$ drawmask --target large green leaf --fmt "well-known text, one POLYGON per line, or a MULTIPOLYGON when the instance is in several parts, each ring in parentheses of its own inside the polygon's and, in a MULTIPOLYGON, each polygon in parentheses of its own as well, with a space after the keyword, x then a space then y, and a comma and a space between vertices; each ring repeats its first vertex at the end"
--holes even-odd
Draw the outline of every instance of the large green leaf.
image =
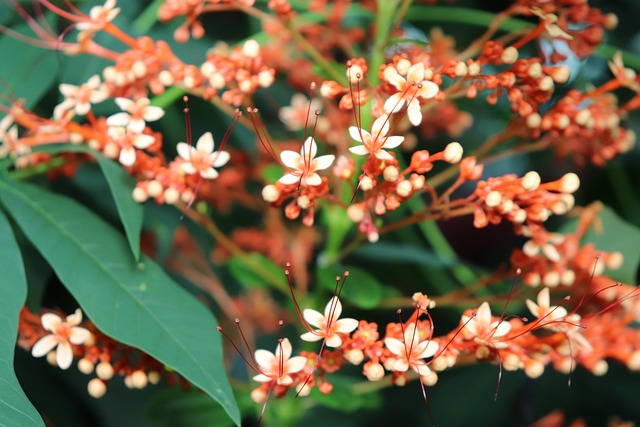
POLYGON ((154 397, 146 408, 146 412, 149 418, 159 427, 172 427, 176 426, 185 427, 198 427, 205 426, 228 427, 233 424, 230 421, 223 419, 223 412, 220 406, 216 405, 204 395, 196 391, 186 392, 174 388, 165 390, 154 397))
POLYGON ((140 235, 143 218, 143 209, 141 205, 133 200, 132 193, 135 183, 132 177, 125 172, 121 166, 111 160, 107 159, 98 152, 84 145, 62 144, 51 144, 38 147, 37 151, 53 154, 65 152, 83 153, 88 154, 95 158, 104 175, 116 205, 121 220, 124 227, 131 250, 136 260, 140 259, 140 235))
POLYGON ((349 275, 341 294, 341 298, 358 307, 369 309, 373 309, 378 306, 383 296, 383 285, 370 273, 364 269, 350 266, 343 270, 337 265, 318 268, 316 277, 320 286, 332 291, 335 289, 336 277, 343 275, 344 271, 348 271, 349 275))
MULTIPOLYGON (((3 59, 0 63, 0 76, 2 83, 11 89, 15 96, 25 100, 25 107, 33 108, 55 82, 59 68, 59 52, 49 51, 27 44, 8 35, 1 35, 0 40, 0 50, 3 54, 3 59)), ((27 23, 22 23, 11 29, 19 33, 29 33, 27 23)))
POLYGON ((239 424, 239 412, 226 376, 221 356, 221 340, 216 331, 216 321, 212 314, 192 296, 169 278, 159 266, 145 256, 137 265, 129 256, 126 242, 121 235, 90 211, 72 200, 24 183, 0 180, 0 199, 27 237, 48 261, 62 282, 70 291, 98 328, 118 341, 141 349, 178 372, 221 404, 233 421, 239 424))
POLYGON ((2 310, 0 310, 0 426, 45 426, 35 409, 24 394, 14 373, 13 363, 18 324, 19 313, 26 300, 27 288, 27 283, 20 250, 15 239, 10 225, 4 213, 0 209, 0 268, 3 272, 0 276, 0 298, 2 302, 2 310))
MULTIPOLYGON (((608 272, 612 278, 628 284, 635 285, 637 280, 638 267, 640 263, 640 252, 639 248, 640 236, 640 229, 637 227, 625 221, 616 214, 614 210, 607 206, 598 214, 602 225, 601 230, 595 231, 593 229, 586 233, 582 243, 589 242, 594 244, 597 250, 610 252, 617 251, 623 254, 624 258, 624 263, 620 269, 608 272)), ((577 224, 577 220, 573 220, 561 228, 560 232, 573 232, 577 224)))

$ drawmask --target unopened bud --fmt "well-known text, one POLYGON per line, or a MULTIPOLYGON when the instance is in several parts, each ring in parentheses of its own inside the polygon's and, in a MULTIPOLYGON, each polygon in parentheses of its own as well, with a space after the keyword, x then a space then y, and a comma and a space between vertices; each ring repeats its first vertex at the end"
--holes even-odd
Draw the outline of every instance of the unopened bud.
POLYGON ((175 188, 169 187, 171 188, 166 189, 164 193, 164 200, 166 204, 172 205, 179 201, 180 199, 180 193, 175 188))
POLYGON ((133 189, 132 195, 133 199, 138 203, 142 203, 146 201, 148 197, 147 191, 142 188, 138 187, 137 187, 133 189))
POLYGON ((260 52, 260 46, 257 41, 256 41, 252 39, 251 40, 247 40, 244 44, 242 48, 242 52, 245 57, 253 59, 259 56, 260 52))
POLYGON ((377 381, 381 380, 384 376, 385 372, 383 366, 379 363, 369 362, 364 365, 363 372, 369 381, 377 381))
POLYGON ((410 181, 406 180, 401 180, 396 186, 396 193, 401 197, 406 197, 410 195, 412 191, 413 188, 410 181))
POLYGON ((94 369, 94 363, 90 360, 86 358, 83 358, 78 361, 78 368, 80 372, 87 375, 92 373, 94 369))
POLYGON ((114 374, 114 370, 112 365, 108 362, 100 362, 96 367, 96 373, 98 377, 99 378, 103 380, 108 380, 112 378, 114 374))
POLYGON ((502 199, 502 194, 499 192, 494 190, 494 191, 489 192, 486 197, 485 202, 486 205, 491 208, 496 207, 501 203, 502 199))
POLYGON ((565 193, 574 193, 578 189, 580 185, 580 181, 578 177, 575 173, 567 173, 562 177, 561 182, 561 191, 565 193))
POLYGON ((518 50, 514 47, 507 47, 502 53, 501 58, 502 62, 506 64, 511 64, 515 63, 518 58, 519 54, 518 50))
POLYGON ((461 145, 457 142, 451 142, 445 147, 444 154, 444 158, 448 163, 453 164, 460 162, 464 151, 461 145))
POLYGON ((162 185, 159 181, 155 180, 151 180, 147 185, 147 192, 150 197, 156 197, 160 196, 163 192, 164 189, 162 185))
POLYGON ((531 171, 524 175, 521 181, 521 185, 524 190, 529 192, 534 191, 540 186, 541 179, 538 173, 534 171, 531 171))
POLYGON ((280 195, 280 193, 276 186, 274 185, 269 184, 264 187, 262 191, 262 195, 263 199, 267 202, 272 203, 278 200, 280 195))
POLYGON ((384 169, 383 174, 384 181, 393 182, 397 180, 399 174, 399 170, 397 167, 393 166, 388 166, 384 169))
POLYGON ((95 378, 88 382, 87 388, 89 395, 96 399, 101 397, 105 395, 106 391, 106 385, 101 379, 95 378))
POLYGON ((138 389, 142 389, 146 387, 148 383, 148 378, 145 372, 141 370, 135 370, 131 375, 131 381, 133 386, 138 389))

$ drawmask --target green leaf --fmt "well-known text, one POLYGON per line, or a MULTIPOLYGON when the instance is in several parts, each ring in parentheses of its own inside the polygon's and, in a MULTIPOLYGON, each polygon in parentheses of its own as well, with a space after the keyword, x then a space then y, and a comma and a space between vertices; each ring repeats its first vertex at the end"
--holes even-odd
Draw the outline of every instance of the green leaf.
POLYGON ((145 257, 136 265, 128 254, 127 243, 116 231, 87 209, 72 200, 24 183, 0 180, 0 199, 27 237, 47 260, 61 280, 98 328, 118 341, 139 348, 178 372, 221 404, 233 421, 239 425, 240 417, 222 362, 221 340, 216 331, 217 322, 213 315, 191 295, 170 279, 157 264, 145 257))
MULTIPOLYGON (((25 99, 25 108, 33 108, 55 82, 59 71, 58 52, 44 50, 15 39, 8 35, 2 35, 0 39, 0 52, 3 52, 3 59, 0 63, 0 77, 3 84, 11 89, 17 98, 25 99)), ((28 24, 21 23, 11 29, 22 34, 29 33, 28 24)))
POLYGON ((242 285, 246 287, 266 287, 269 283, 281 290, 288 290, 288 285, 282 268, 278 266, 265 256, 258 253, 250 253, 247 257, 233 256, 227 262, 227 266, 231 275, 242 285), (268 274, 271 279, 269 282, 265 281, 265 275, 256 273, 256 268, 260 268, 261 271, 268 274))
POLYGON ((0 296, 3 308, 0 312, 0 426, 45 426, 38 413, 28 400, 21 388, 14 373, 13 362, 18 325, 19 314, 26 300, 27 288, 27 283, 20 250, 14 236, 10 225, 4 213, 0 209, 0 268, 3 272, 0 276, 0 296))
MULTIPOLYGON (((636 227, 625 221, 616 214, 614 210, 607 206, 598 214, 602 225, 602 233, 597 233, 592 228, 584 237, 583 242, 589 242, 594 244, 597 250, 610 252, 617 251, 622 253, 624 257, 624 262, 621 268, 617 270, 609 271, 611 277, 627 284, 635 285, 637 281, 637 277, 638 267, 640 263, 640 252, 638 249, 638 242, 640 242, 640 228, 636 227)), ((569 229, 574 230, 575 224, 569 229)))
POLYGON ((53 155, 64 152, 83 153, 93 156, 96 160, 104 175, 114 200, 128 240, 132 252, 136 260, 140 260, 140 236, 143 218, 143 209, 141 205, 133 200, 132 193, 135 186, 135 182, 131 176, 118 164, 111 160, 107 159, 98 152, 84 145, 64 144, 50 144, 40 146, 35 151, 45 152, 53 155))
POLYGON ((348 271, 349 275, 347 279, 341 294, 341 298, 349 302, 355 306, 366 309, 372 309, 377 307, 381 301, 384 293, 383 286, 375 277, 365 270, 357 267, 348 267, 343 270, 338 266, 330 266, 317 269, 317 279, 320 286, 332 291, 335 289, 336 277, 343 275, 344 271, 348 271))
POLYGON ((185 392, 175 388, 162 391, 152 398, 145 411, 147 415, 156 426, 163 427, 172 427, 176 426, 185 427, 194 427, 209 426, 226 427, 234 425, 224 417, 224 413, 221 407, 217 405, 207 396, 197 391, 185 392))

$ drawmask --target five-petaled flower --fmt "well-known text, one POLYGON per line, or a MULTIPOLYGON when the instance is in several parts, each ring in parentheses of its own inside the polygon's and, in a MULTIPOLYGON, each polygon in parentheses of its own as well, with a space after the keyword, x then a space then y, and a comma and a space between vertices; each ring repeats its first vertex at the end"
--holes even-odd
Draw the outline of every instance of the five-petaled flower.
POLYGON ((260 382, 270 382, 275 380, 278 385, 287 385, 292 384, 293 380, 290 374, 296 373, 302 370, 307 362, 307 358, 301 356, 291 357, 292 351, 292 347, 288 339, 284 338, 278 343, 275 354, 268 351, 260 349, 255 351, 255 361, 257 362, 259 374, 253 377, 254 380, 260 382))
POLYGON ((302 147, 300 154, 290 150, 285 150, 281 152, 280 157, 283 164, 291 170, 278 180, 283 184, 289 185, 299 183, 303 186, 317 186, 321 184, 323 180, 315 171, 327 169, 333 162, 336 156, 332 155, 325 155, 315 158, 317 151, 317 146, 312 136, 308 137, 302 147))
POLYGON ((162 108, 155 106, 151 106, 149 98, 140 98, 135 101, 121 97, 115 98, 116 104, 124 111, 108 117, 107 122, 107 126, 126 126, 131 132, 138 133, 142 133, 147 122, 155 121, 164 116, 164 112, 162 108))
POLYGON ((537 300, 537 304, 529 299, 526 300, 526 304, 532 314, 542 322, 543 326, 545 326, 549 323, 554 322, 566 317, 568 313, 565 308, 557 306, 550 306, 550 293, 549 288, 544 288, 538 293, 537 300))
POLYGON ((84 34, 85 36, 100 30, 108 23, 112 21, 120 13, 120 8, 115 8, 116 0, 107 0, 103 6, 93 6, 89 12, 88 20, 76 23, 76 28, 84 34))
POLYGON ((52 313, 46 313, 41 316, 41 321, 44 329, 53 333, 43 337, 35 343, 31 352, 34 357, 41 357, 56 349, 56 362, 61 369, 68 369, 73 360, 73 353, 71 344, 77 345, 81 345, 91 340, 92 334, 86 329, 78 326, 82 321, 82 313, 80 309, 77 309, 74 314, 68 315, 65 322, 60 317, 52 313))
POLYGON ((411 66, 407 72, 406 78, 402 77, 394 67, 389 67, 384 70, 384 79, 399 91, 391 96, 385 101, 384 108, 388 113, 394 113, 402 110, 406 102, 407 104, 407 114, 412 125, 417 126, 421 123, 422 119, 419 98, 426 100, 433 98, 439 91, 438 85, 431 81, 425 79, 425 71, 424 64, 420 62, 411 66))
POLYGON ((465 324, 463 331, 464 336, 468 338, 474 338, 476 343, 483 345, 491 346, 495 348, 505 348, 509 345, 498 340, 509 333, 511 329, 511 324, 501 319, 493 321, 489 304, 485 301, 478 309, 474 317, 462 315, 462 323, 465 324))
POLYGON ((59 89, 62 94, 66 98, 63 102, 56 106, 54 110, 54 119, 61 120, 68 111, 72 109, 79 115, 86 115, 91 109, 91 104, 99 103, 105 100, 109 97, 109 93, 102 84, 99 75, 93 75, 88 81, 80 86, 76 86, 69 84, 60 84, 59 89))
POLYGON ((389 337, 385 338, 384 344, 397 358, 392 366, 394 371, 404 372, 411 368, 421 376, 428 376, 431 372, 424 359, 433 357, 439 347, 438 343, 428 339, 420 342, 419 332, 416 328, 416 323, 411 323, 404 329, 403 340, 389 337))
POLYGON ((359 323, 356 319, 348 318, 338 320, 342 311, 342 307, 338 297, 334 296, 325 307, 324 315, 315 310, 307 309, 303 310, 303 317, 308 324, 317 328, 319 328, 301 335, 301 339, 312 342, 321 340, 326 338, 325 346, 332 347, 338 347, 342 344, 342 340, 338 333, 348 333, 356 329, 359 323))
POLYGON ((179 155, 184 161, 180 166, 183 172, 187 174, 192 174, 199 173, 202 178, 209 179, 214 179, 218 177, 218 173, 213 167, 220 167, 226 164, 230 157, 229 153, 225 151, 218 152, 214 151, 214 141, 211 133, 207 132, 198 139, 195 148, 186 143, 182 142, 177 144, 177 150, 179 155))
POLYGON ((374 121, 371 133, 355 126, 349 127, 350 136, 355 140, 364 144, 349 148, 350 152, 359 155, 373 155, 382 160, 391 160, 394 158, 384 149, 391 149, 400 145, 404 140, 404 136, 385 136, 389 131, 389 116, 383 115, 374 121))
POLYGON ((109 127, 107 133, 110 139, 117 144, 120 148, 119 158, 118 159, 121 164, 128 167, 132 166, 136 160, 136 149, 146 149, 155 142, 155 138, 153 136, 145 134, 139 134, 131 132, 130 128, 116 127, 109 127))

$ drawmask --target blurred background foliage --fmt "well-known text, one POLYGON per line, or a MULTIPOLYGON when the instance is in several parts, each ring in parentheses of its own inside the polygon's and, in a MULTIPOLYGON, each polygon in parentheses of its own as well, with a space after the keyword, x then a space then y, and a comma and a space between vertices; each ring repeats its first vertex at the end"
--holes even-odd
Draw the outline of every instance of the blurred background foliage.
MULTIPOLYGON (((437 224, 456 253, 448 254, 436 251, 424 236, 429 230, 415 226, 392 232, 376 244, 365 244, 335 266, 309 266, 317 275, 316 302, 326 301, 333 287, 333 277, 346 268, 353 272, 344 289, 348 316, 383 323, 397 321, 393 298, 419 291, 435 296, 460 288, 460 265, 479 276, 506 265, 512 249, 522 245, 524 239, 514 236, 509 223, 477 230, 468 216, 437 224)), ((640 385, 640 375, 611 362, 609 373, 599 378, 579 368, 569 378, 549 368, 541 378, 532 381, 521 372, 504 372, 496 402, 493 397, 499 374, 498 366, 470 366, 440 373, 437 386, 427 389, 431 416, 437 426, 525 426, 555 410, 561 410, 569 421, 580 416, 591 426, 604 426, 613 415, 625 420, 640 421, 640 406, 636 403, 640 385)), ((133 391, 113 380, 105 397, 96 401, 86 394, 86 378, 74 369, 62 372, 18 349, 15 354, 17 375, 32 402, 55 426, 224 426, 228 421, 223 411, 205 395, 157 386, 133 391)), ((388 387, 376 390, 377 384, 366 382, 357 369, 331 376, 335 390, 327 397, 315 393, 312 399, 270 399, 264 425, 336 426, 407 425, 430 425, 417 380, 402 388, 388 387)), ((46 117, 61 100, 57 86, 60 82, 79 84, 103 69, 106 61, 87 56, 69 57, 0 35, 0 79, 35 112, 46 117)), ((179 22, 157 23, 154 13, 160 2, 119 1, 122 11, 115 22, 130 33, 165 40, 185 62, 199 64, 216 41, 239 42, 262 30, 257 22, 241 13, 232 12, 204 15, 205 38, 180 45, 171 37, 179 22)), ((601 200, 625 221, 640 228, 640 147, 610 162, 603 169, 588 165, 578 171, 582 185, 575 199, 579 206, 601 200)), ((603 53, 572 65, 572 86, 583 88, 610 79, 606 56, 619 49, 640 58, 640 32, 637 25, 640 3, 633 0, 590 1, 601 10, 618 14, 620 26, 606 36, 603 53)), ((72 311, 76 305, 34 249, 22 241, 29 279, 29 301, 32 307, 47 306, 72 311)), ((72 196, 120 228, 115 206, 103 197, 106 185, 96 164, 83 165, 74 179, 50 183, 53 189, 72 196)), ((172 208, 146 203, 144 228, 156 234, 159 263, 169 254, 172 233, 178 225, 187 226, 207 254, 215 242, 172 208)), ((488 109, 483 99, 459 102, 460 108, 473 114, 473 126, 458 139, 468 152, 502 129, 510 114, 507 103, 488 109)), ((512 157, 486 165, 484 177, 538 170, 544 183, 575 169, 573 164, 556 162, 550 152, 512 157)), ((425 34, 434 26, 455 37, 457 46, 464 46, 483 33, 485 23, 461 24, 464 8, 435 17, 406 15, 406 22, 425 34)), ((185 140, 183 105, 179 98, 162 100, 167 115, 152 127, 163 134, 168 156, 175 155, 175 143, 185 140)), ((211 130, 219 138, 227 127, 229 118, 204 101, 190 100, 194 136, 211 130)), ((237 383, 236 395, 247 425, 256 425, 259 406, 250 402, 245 369, 239 363, 231 368, 237 383)), ((233 295, 242 292, 241 282, 251 281, 242 265, 211 265, 233 295)), ((230 213, 211 212, 225 232, 258 221, 256 213, 234 208, 230 213)), ((600 239, 607 250, 624 250, 626 257, 640 255, 640 240, 624 238, 629 234, 612 231, 600 239)), ((283 77, 255 100, 259 106, 286 106, 292 94, 283 77)), ((456 327, 461 307, 442 307, 433 311, 437 336, 456 327)), ((11 0, 0 2, 0 24, 25 33, 26 23, 12 10, 11 0)), ((506 1, 457 0, 454 6, 496 13, 511 4, 506 1)), ((229 145, 256 154, 252 130, 238 127, 232 136, 229 145)), ((435 151, 451 140, 440 135, 431 141, 420 140, 418 145, 435 151)), ((625 126, 640 134, 639 114, 630 114, 625 126)), ((273 349, 276 335, 259 338, 258 347, 273 349)), ((96 113, 111 114, 116 108, 110 101, 96 107, 96 113)), ((211 298, 179 277, 175 279, 204 299, 211 298)), ((488 293, 505 294, 509 283, 491 288, 488 293)), ((64 30, 65 24, 48 15, 52 27, 64 30)), ((566 218, 554 219, 552 230, 566 226, 566 218)), ((99 2, 73 2, 85 11, 99 2)), ((518 311, 523 299, 512 301, 510 310, 518 311)), ((366 25, 366 19, 355 17, 354 25, 366 25)), ((267 124, 276 117, 263 112, 267 124)), ((560 86, 555 96, 561 96, 567 88, 560 86)), ((280 303, 290 306, 290 301, 278 296, 280 303)), ((284 331, 295 337, 293 326, 284 331)), ((118 43, 105 37, 105 45, 118 43)), ((638 284, 637 271, 630 274, 638 284)), ((299 349, 302 343, 294 341, 294 349, 299 349)), ((284 131, 276 124, 273 133, 284 131)), ((33 3, 21 1, 28 9, 33 3)), ((533 45, 526 54, 535 54, 533 45)), ((458 194, 473 190, 465 187, 458 194)))

